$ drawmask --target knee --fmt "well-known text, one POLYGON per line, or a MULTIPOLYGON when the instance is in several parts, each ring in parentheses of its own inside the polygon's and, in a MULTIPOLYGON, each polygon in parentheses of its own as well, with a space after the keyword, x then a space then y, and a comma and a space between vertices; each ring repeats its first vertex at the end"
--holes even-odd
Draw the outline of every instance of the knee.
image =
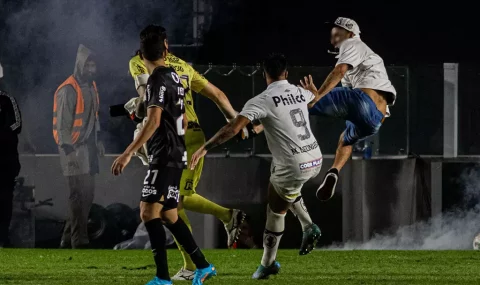
POLYGON ((359 135, 355 132, 349 132, 347 129, 341 136, 339 141, 337 149, 337 154, 343 147, 350 146, 350 147, 359 141, 359 135))
POLYGON ((177 219, 173 219, 168 217, 162 217, 162 222, 163 220, 165 224, 170 225, 174 224, 175 223, 177 219))
POLYGON ((149 221, 157 218, 161 218, 160 214, 153 210, 152 208, 148 207, 141 207, 140 216, 140 217, 143 222, 147 222, 149 221))
POLYGON ((162 218, 161 216, 162 220, 166 225, 170 225, 175 224, 178 220, 179 219, 178 215, 164 214, 163 213, 162 218))
POLYGON ((358 126, 353 127, 355 128, 347 128, 345 132, 341 135, 344 136, 340 139, 339 143, 339 147, 346 146, 351 146, 358 142, 363 140, 373 135, 377 134, 379 130, 381 125, 375 125, 371 124, 373 125, 368 125, 360 127, 358 126))
POLYGON ((289 210, 284 208, 286 207, 277 205, 274 203, 269 203, 267 208, 270 213, 277 215, 285 215, 287 212, 289 210))
POLYGON ((154 219, 153 214, 149 211, 144 210, 140 212, 140 217, 143 222, 147 222, 153 219, 154 219))
POLYGON ((362 129, 361 134, 362 132, 362 136, 366 138, 367 137, 374 135, 378 133, 381 126, 381 124, 371 124, 362 129))

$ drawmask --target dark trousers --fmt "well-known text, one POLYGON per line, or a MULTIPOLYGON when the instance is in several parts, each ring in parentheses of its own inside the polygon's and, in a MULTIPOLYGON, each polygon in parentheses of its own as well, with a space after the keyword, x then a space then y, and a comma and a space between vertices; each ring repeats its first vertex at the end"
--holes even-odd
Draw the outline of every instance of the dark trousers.
POLYGON ((0 246, 8 244, 9 228, 12 216, 13 194, 15 187, 16 182, 15 181, 16 175, 9 175, 5 173, 0 173, 0 246))
POLYGON ((88 233, 88 215, 93 202, 95 189, 94 180, 95 175, 88 174, 83 175, 66 176, 70 191, 69 202, 69 215, 67 220, 62 238, 62 242, 74 248, 84 246, 89 244, 88 233))

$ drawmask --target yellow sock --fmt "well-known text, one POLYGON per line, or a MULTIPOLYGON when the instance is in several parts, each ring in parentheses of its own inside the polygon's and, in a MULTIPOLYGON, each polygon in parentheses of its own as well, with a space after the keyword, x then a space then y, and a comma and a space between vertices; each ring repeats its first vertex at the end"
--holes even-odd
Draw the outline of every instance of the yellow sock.
MULTIPOLYGON (((184 260, 184 264, 183 268, 193 271, 196 270, 196 267, 189 255, 178 242, 175 238, 175 240, 177 246, 181 253, 184 260)), ((182 219, 192 233, 192 230, 190 222, 186 213, 184 209, 179 209, 178 212, 178 216, 182 219)))
POLYGON ((230 209, 225 208, 197 194, 194 194, 190 196, 184 196, 183 205, 185 209, 191 211, 204 214, 210 214, 216 217, 224 223, 228 223, 230 221, 232 213, 230 209))

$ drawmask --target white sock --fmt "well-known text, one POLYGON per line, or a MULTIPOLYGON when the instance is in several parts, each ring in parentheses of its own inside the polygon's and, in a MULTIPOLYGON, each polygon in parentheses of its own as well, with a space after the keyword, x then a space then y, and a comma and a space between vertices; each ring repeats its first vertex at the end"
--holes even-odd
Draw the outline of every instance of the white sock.
POLYGON ((276 256, 280 241, 284 231, 285 225, 285 218, 286 214, 280 214, 274 213, 267 204, 267 218, 266 225, 263 237, 264 253, 261 262, 263 266, 267 267, 273 264, 276 259, 276 256))
POLYGON ((295 201, 290 208, 291 212, 297 217, 301 224, 302 228, 303 232, 304 231, 313 224, 313 223, 305 205, 302 196, 299 196, 295 201))

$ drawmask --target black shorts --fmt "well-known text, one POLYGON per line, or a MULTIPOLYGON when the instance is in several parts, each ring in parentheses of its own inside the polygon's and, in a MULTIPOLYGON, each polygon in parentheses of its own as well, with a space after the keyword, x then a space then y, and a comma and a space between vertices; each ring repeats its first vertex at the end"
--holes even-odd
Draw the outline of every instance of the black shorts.
POLYGON ((154 165, 149 165, 149 169, 145 178, 142 193, 141 201, 149 203, 159 203, 163 205, 165 210, 177 208, 180 195, 179 188, 180 190, 180 181, 183 169, 154 165))

